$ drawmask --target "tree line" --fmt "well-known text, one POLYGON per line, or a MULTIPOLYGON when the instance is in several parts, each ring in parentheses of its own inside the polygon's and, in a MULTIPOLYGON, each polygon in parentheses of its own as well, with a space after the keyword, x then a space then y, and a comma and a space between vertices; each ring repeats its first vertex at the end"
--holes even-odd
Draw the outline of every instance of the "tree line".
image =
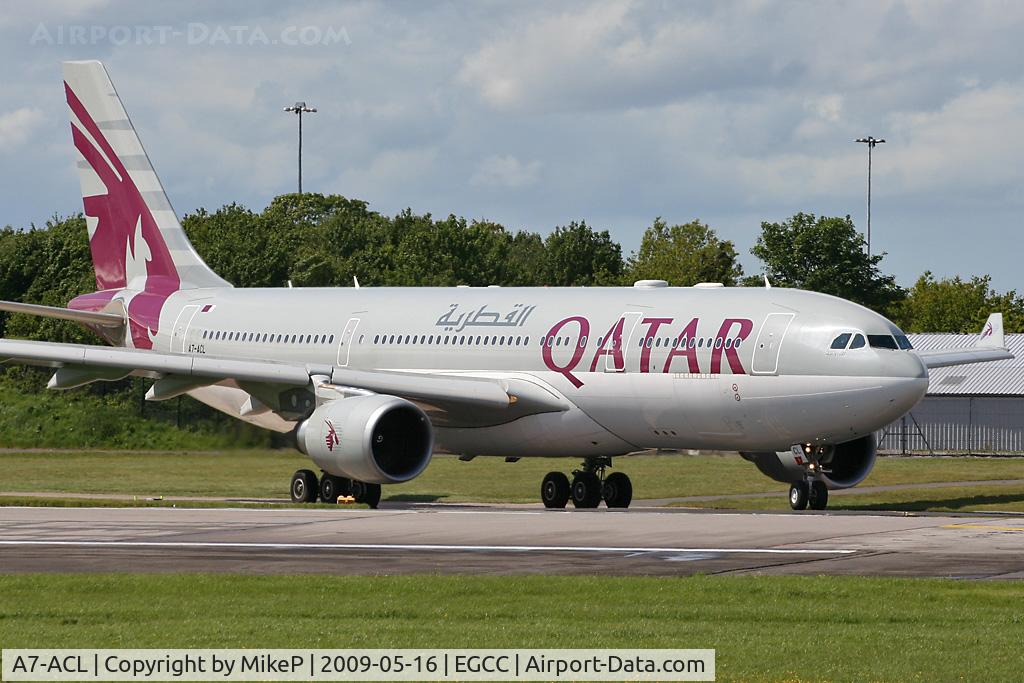
MULTIPOLYGON (((907 290, 881 269, 885 254, 867 255, 863 238, 850 218, 799 213, 781 222, 764 222, 751 252, 761 263, 761 273, 745 275, 735 244, 699 220, 673 225, 658 217, 645 231, 638 249, 627 256, 607 230, 598 230, 582 220, 555 227, 547 236, 525 230, 513 231, 497 223, 449 215, 442 219, 406 210, 392 217, 370 210, 366 202, 341 196, 309 193, 279 195, 260 213, 234 203, 212 212, 202 209, 185 216, 181 223, 196 249, 214 270, 238 287, 351 286, 354 276, 365 286, 620 286, 642 279, 661 279, 680 287, 705 282, 761 287, 766 276, 773 286, 801 288, 847 298, 889 317, 907 332, 976 332, 991 311, 1002 310, 1008 331, 1024 330, 1024 300, 1016 291, 994 292, 989 275, 937 279, 927 271, 907 290)), ((44 227, 0 229, 0 299, 62 306, 75 295, 94 290, 94 278, 83 216, 51 218, 44 227)), ((59 341, 90 341, 87 331, 61 321, 0 313, 0 335, 59 341)))

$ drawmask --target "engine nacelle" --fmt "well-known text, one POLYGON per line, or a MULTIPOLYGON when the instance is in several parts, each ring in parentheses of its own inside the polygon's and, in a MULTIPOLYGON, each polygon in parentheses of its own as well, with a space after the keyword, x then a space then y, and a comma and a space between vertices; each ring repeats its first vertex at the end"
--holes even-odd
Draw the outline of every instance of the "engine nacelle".
POLYGON ((874 434, 836 445, 817 446, 795 445, 790 451, 770 452, 742 452, 742 457, 754 463, 763 474, 777 481, 790 484, 805 480, 809 474, 824 482, 829 489, 841 489, 856 486, 868 476, 875 462, 877 450, 874 434))
POLYGON ((325 472, 370 483, 381 484, 401 483, 413 479, 425 469, 431 458, 433 446, 433 432, 431 422, 419 407, 399 397, 375 394, 334 400, 320 406, 296 429, 296 439, 299 450, 308 455, 325 472))

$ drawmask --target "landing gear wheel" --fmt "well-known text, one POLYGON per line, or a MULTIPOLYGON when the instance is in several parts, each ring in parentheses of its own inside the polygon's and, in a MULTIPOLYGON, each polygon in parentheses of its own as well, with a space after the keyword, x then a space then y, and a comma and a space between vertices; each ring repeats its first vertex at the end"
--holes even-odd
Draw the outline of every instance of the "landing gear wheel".
POLYGON ((813 481, 810 486, 808 501, 810 508, 814 510, 823 510, 827 507, 828 497, 828 490, 824 482, 820 481, 813 481))
POLYGON ((322 502, 330 504, 337 504, 337 499, 341 496, 350 495, 349 492, 351 485, 350 480, 325 473, 321 478, 319 492, 322 502))
POLYGON ((381 484, 374 484, 353 480, 351 486, 351 494, 354 498, 356 503, 367 504, 370 508, 377 509, 381 498, 381 484))
POLYGON ((789 501, 790 505, 793 510, 805 510, 808 504, 809 490, 807 482, 802 481, 791 484, 789 495, 789 501))
POLYGON ((601 481, 597 474, 585 471, 576 473, 572 482, 571 489, 571 496, 573 503, 576 508, 596 508, 599 504, 601 500, 601 481))
POLYGON ((556 508, 560 509, 565 507, 570 497, 570 483, 568 478, 563 472, 550 472, 543 478, 541 489, 541 500, 546 508, 556 508))
POLYGON ((632 485, 628 476, 621 472, 614 472, 606 477, 603 483, 602 492, 602 496, 608 508, 628 508, 632 498, 632 485))
POLYGON ((319 484, 316 474, 312 471, 303 469, 296 471, 293 475, 291 482, 290 491, 291 499, 293 503, 309 503, 316 502, 319 492, 319 484))

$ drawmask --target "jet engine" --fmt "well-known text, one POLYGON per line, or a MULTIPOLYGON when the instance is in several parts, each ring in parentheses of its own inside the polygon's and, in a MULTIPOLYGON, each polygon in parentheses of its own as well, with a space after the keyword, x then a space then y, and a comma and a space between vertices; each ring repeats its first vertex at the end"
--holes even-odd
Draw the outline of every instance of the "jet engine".
POLYGON ((374 484, 388 484, 405 482, 419 475, 430 461, 433 447, 433 433, 430 421, 420 408, 406 400, 392 396, 371 394, 333 400, 318 407, 296 430, 296 439, 299 450, 308 455, 324 472, 374 484))
POLYGON ((877 449, 874 434, 840 444, 819 446, 808 444, 794 445, 790 451, 768 452, 741 452, 742 457, 754 463, 763 474, 777 481, 790 484, 805 480, 809 474, 824 482, 829 489, 840 489, 854 487, 866 478, 874 465, 877 449))

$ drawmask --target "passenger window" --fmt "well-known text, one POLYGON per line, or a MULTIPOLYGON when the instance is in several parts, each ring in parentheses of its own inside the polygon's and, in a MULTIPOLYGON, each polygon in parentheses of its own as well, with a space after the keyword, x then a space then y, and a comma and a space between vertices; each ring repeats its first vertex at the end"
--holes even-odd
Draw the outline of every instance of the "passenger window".
POLYGON ((849 342, 851 337, 851 333, 844 333, 837 336, 833 341, 830 348, 834 350, 842 350, 846 348, 849 342))
POLYGON ((853 340, 849 348, 852 349, 857 349, 865 347, 865 340, 862 334, 856 334, 853 338, 853 340))
POLYGON ((329 343, 333 343, 334 339, 334 335, 330 335, 329 339, 329 343))

